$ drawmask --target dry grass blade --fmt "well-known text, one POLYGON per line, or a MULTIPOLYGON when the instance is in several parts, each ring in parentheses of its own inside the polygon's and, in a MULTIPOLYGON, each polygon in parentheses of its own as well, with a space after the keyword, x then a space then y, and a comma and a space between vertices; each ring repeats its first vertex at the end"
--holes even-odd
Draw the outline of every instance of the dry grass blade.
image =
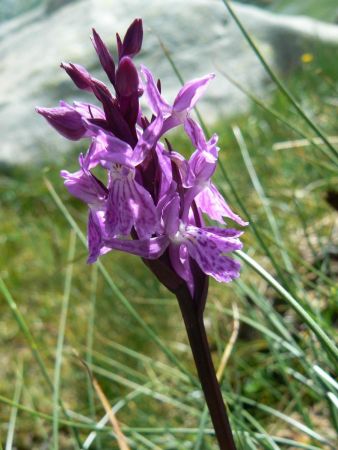
POLYGON ((118 421, 107 398, 99 384, 97 380, 92 373, 85 361, 80 358, 78 358, 87 371, 92 383, 94 389, 112 425, 113 431, 116 437, 118 445, 120 450, 130 450, 127 440, 125 436, 122 431, 118 421))
POLYGON ((233 328, 232 333, 228 342, 224 350, 216 375, 219 382, 221 382, 226 366, 238 336, 240 323, 239 320, 239 312, 238 307, 235 303, 232 305, 233 313, 233 328))
POLYGON ((98 382, 95 377, 92 377, 93 386, 106 412, 112 425, 114 431, 116 435, 117 440, 120 450, 130 450, 130 447, 128 446, 126 438, 123 433, 121 429, 118 421, 110 405, 108 400, 98 382))
MULTIPOLYGON (((287 141, 283 142, 279 142, 275 143, 272 147, 274 151, 284 150, 303 147, 309 146, 313 144, 314 143, 317 145, 325 145, 325 143, 321 138, 317 137, 312 139, 312 142, 307 139, 300 139, 287 141)), ((333 144, 338 144, 338 136, 333 136, 327 138, 330 143, 333 144)))

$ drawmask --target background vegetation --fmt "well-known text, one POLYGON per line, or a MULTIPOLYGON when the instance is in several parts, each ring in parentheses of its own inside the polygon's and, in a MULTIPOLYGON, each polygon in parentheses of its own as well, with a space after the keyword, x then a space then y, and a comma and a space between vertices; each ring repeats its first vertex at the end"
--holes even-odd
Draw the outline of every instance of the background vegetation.
MULTIPOLYGON (((338 21, 337 6, 335 0, 308 0, 237 0, 241 3, 251 4, 267 8, 271 10, 291 14, 305 14, 320 19, 332 22, 338 21)), ((51 11, 65 4, 77 1, 75 0, 2 0, 0 6, 0 21, 8 20, 33 8, 42 5, 46 8, 46 12, 51 11)))

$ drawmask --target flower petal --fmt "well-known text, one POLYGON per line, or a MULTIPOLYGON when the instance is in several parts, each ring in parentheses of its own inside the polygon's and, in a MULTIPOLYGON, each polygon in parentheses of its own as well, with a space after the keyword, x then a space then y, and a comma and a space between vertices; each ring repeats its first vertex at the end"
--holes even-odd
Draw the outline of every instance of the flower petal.
POLYGON ((196 150, 190 158, 188 163, 189 169, 187 180, 187 185, 194 183, 195 184, 203 184, 209 181, 216 169, 217 159, 212 154, 205 150, 196 150), (195 181, 192 180, 195 179, 195 181))
POLYGON ((228 238, 236 238, 240 237, 243 233, 244 232, 236 229, 225 228, 213 227, 203 227, 203 230, 217 235, 221 237, 228 238))
POLYGON ((95 147, 95 160, 102 160, 107 162, 119 164, 124 165, 129 167, 133 167, 132 156, 133 158, 133 151, 129 144, 114 136, 111 133, 100 130, 97 137, 93 140, 95 147))
POLYGON ((188 117, 184 123, 184 128, 191 141, 193 145, 196 149, 206 149, 207 145, 205 136, 201 127, 194 120, 189 117, 188 117))
POLYGON ((241 225, 245 226, 249 224, 243 220, 231 210, 229 206, 226 202, 213 183, 208 186, 194 198, 197 205, 204 213, 208 214, 210 218, 219 222, 224 223, 223 217, 227 217, 231 219, 241 225))
POLYGON ((139 83, 138 73, 134 64, 130 57, 124 56, 120 61, 118 68, 116 72, 116 89, 119 96, 128 97, 136 93, 137 95, 139 83))
POLYGON ((175 235, 179 228, 179 220, 180 202, 180 198, 178 192, 172 193, 171 191, 168 195, 161 199, 161 205, 159 205, 161 208, 161 217, 163 229, 164 229, 166 234, 170 236, 175 235))
POLYGON ((100 255, 107 251, 103 248, 103 231, 102 216, 101 211, 97 211, 90 209, 88 221, 87 232, 88 247, 89 255, 87 261, 90 264, 95 262, 100 255))
POLYGON ((188 82, 182 87, 175 99, 173 106, 173 110, 176 112, 188 111, 194 107, 196 103, 199 99, 204 93, 209 83, 215 76, 214 74, 210 74, 201 78, 195 79, 188 82))
POLYGON ((112 180, 110 187, 107 203, 106 218, 105 224, 107 235, 114 237, 117 235, 129 235, 134 222, 133 212, 131 202, 131 193, 130 186, 127 179, 121 178, 112 180))
POLYGON ((140 137, 136 146, 133 153, 133 160, 135 166, 139 164, 144 160, 148 153, 156 144, 158 140, 161 133, 163 123, 163 119, 160 114, 144 131, 140 137))
POLYGON ((223 253, 227 253, 242 248, 242 245, 238 239, 234 238, 225 238, 196 227, 188 226, 186 230, 186 234, 187 238, 186 243, 190 256, 195 259, 203 272, 211 276, 220 282, 228 282, 239 276, 240 263, 228 257, 223 255, 223 253))
POLYGON ((122 251, 133 254, 140 257, 148 259, 157 259, 163 254, 167 247, 169 243, 168 237, 164 235, 162 236, 156 237, 148 239, 132 240, 114 239, 108 239, 104 241, 104 245, 109 248, 122 251))
POLYGON ((155 149, 158 161, 158 171, 160 175, 159 177, 159 181, 158 198, 161 198, 165 193, 169 191, 170 186, 172 182, 172 173, 171 162, 169 158, 165 155, 164 151, 164 146, 158 142, 155 149))
POLYGON ((82 169, 76 172, 72 173, 65 170, 60 171, 60 175, 65 179, 64 183, 70 193, 84 202, 90 205, 95 205, 102 204, 106 199, 108 195, 108 191, 102 183, 87 170, 82 169))
POLYGON ((195 148, 202 151, 206 151, 216 158, 218 157, 218 153, 219 149, 217 146, 218 138, 217 134, 214 134, 208 142, 206 139, 203 131, 199 124, 189 117, 188 116, 184 123, 184 127, 186 132, 190 138, 195 148))
POLYGON ((104 43, 99 35, 93 27, 93 37, 92 41, 96 52, 99 58, 101 65, 105 71, 109 79, 114 86, 115 83, 115 64, 112 56, 106 45, 104 43))
MULTIPOLYGON (((97 106, 89 103, 83 102, 79 102, 75 101, 73 104, 74 109, 85 119, 105 119, 105 116, 103 110, 97 106)), ((64 103, 66 102, 60 102, 61 103, 59 104, 64 103)))
POLYGON ((135 229, 140 239, 148 238, 157 231, 159 221, 157 215, 157 211, 154 204, 153 200, 149 192, 142 186, 138 183, 132 180, 129 180, 130 191, 131 193, 131 197, 129 201, 130 207, 133 213, 135 229))
POLYGON ((92 78, 88 71, 82 66, 78 64, 68 63, 61 63, 61 67, 65 70, 70 77, 74 83, 79 89, 86 90, 90 92, 92 91, 92 78))
POLYGON ((126 33, 121 46, 120 52, 120 58, 127 56, 132 57, 136 55, 140 50, 142 45, 143 35, 143 30, 142 19, 135 19, 129 27, 126 33))
POLYGON ((77 112, 75 108, 65 102, 60 102, 61 106, 54 108, 36 108, 36 111, 46 119, 50 125, 51 125, 63 136, 70 140, 76 141, 80 139, 89 135, 86 128, 83 123, 81 114, 77 112))
POLYGON ((145 89, 144 91, 148 101, 148 103, 151 109, 156 115, 165 114, 170 114, 172 109, 171 107, 165 100, 161 95, 157 87, 152 74, 149 69, 142 65, 141 68, 141 72, 145 78, 146 82, 145 83, 145 89))
POLYGON ((186 281, 190 290, 191 294, 193 294, 193 288, 194 282, 192 273, 190 267, 188 250, 185 244, 170 244, 169 247, 169 255, 172 266, 175 271, 182 279, 186 281))

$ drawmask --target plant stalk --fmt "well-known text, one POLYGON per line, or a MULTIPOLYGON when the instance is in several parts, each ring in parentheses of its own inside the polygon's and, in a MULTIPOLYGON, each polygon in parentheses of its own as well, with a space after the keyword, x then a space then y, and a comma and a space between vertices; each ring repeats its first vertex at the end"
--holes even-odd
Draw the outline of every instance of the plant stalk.
POLYGON ((236 450, 236 448, 229 421, 214 367, 211 356, 206 333, 203 321, 203 311, 196 306, 196 302, 184 292, 176 292, 176 294, 187 332, 194 359, 198 374, 214 427, 220 450, 236 450))

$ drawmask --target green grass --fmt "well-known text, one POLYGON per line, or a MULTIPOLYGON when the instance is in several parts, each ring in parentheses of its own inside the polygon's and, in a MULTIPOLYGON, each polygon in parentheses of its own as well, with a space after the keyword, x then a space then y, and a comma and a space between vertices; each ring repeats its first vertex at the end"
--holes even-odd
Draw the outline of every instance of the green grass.
MULTIPOLYGON (((86 211, 82 204, 69 196, 58 175, 60 168, 75 169, 78 147, 61 161, 41 167, 1 168, 0 250, 0 318, 1 359, 0 376, 0 448, 39 449, 70 449, 81 448, 119 449, 108 420, 103 423, 90 447, 90 431, 105 413, 92 387, 81 359, 88 364, 112 406, 132 449, 216 449, 211 422, 206 415, 183 325, 175 299, 158 283, 136 257, 115 253, 106 255, 94 269, 86 265, 86 249, 82 240, 86 227, 86 211)), ((228 286, 212 282, 205 315, 210 344, 217 368, 233 331, 233 324, 239 321, 239 332, 226 367, 222 384, 223 395, 229 407, 239 449, 283 449, 287 448, 334 449, 338 419, 333 336, 337 309, 336 213, 326 200, 327 193, 337 185, 338 173, 328 146, 320 145, 274 150, 275 143, 297 140, 304 135, 316 137, 315 131, 293 107, 282 91, 275 90, 264 109, 253 100, 249 113, 218 122, 212 129, 220 134, 221 164, 215 180, 233 207, 252 222, 244 234, 244 249, 249 265, 244 262, 241 278, 228 286), (284 124, 272 114, 271 109, 283 117, 284 124), (233 304, 239 308, 239 318, 234 317, 233 304)), ((308 64, 303 64, 282 83, 292 93, 302 111, 328 137, 337 135, 334 101, 337 96, 337 62, 323 50, 308 64)), ((172 140, 175 148, 190 152, 183 134, 175 134, 172 140)))
POLYGON ((274 12, 291 15, 306 15, 321 20, 333 22, 337 19, 337 4, 335 0, 260 0, 237 0, 241 3, 250 4, 268 9, 274 12))
POLYGON ((271 0, 271 9, 277 12, 281 12, 284 14, 297 14, 308 15, 320 20, 334 22, 338 16, 334 14, 335 10, 337 14, 336 6, 337 7, 335 0, 323 0, 319 1, 315 0, 271 0))

